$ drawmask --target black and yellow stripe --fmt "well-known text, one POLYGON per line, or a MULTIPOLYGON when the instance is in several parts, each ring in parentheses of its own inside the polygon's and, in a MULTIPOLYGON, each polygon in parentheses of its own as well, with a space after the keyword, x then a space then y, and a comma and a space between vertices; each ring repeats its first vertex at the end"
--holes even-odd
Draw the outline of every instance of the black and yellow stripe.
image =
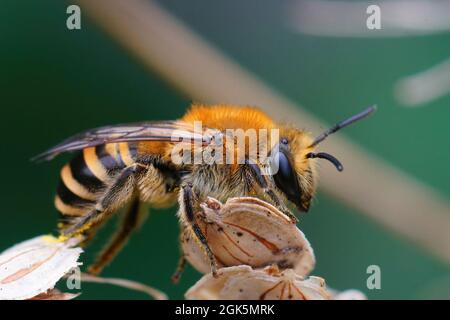
POLYGON ((61 178, 57 193, 55 200, 55 205, 62 216, 81 216, 86 213, 95 206, 96 201, 100 199, 102 195, 117 174, 127 167, 135 163, 137 155, 136 143, 114 143, 85 149, 72 159, 69 163, 65 165, 61 171, 61 178))

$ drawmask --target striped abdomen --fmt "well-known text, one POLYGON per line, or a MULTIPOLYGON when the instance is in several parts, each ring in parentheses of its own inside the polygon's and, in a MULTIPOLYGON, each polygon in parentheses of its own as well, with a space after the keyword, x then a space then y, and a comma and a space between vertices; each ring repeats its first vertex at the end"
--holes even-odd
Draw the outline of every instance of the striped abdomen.
POLYGON ((137 153, 136 144, 123 142, 123 143, 108 144, 85 149, 72 159, 69 163, 65 165, 61 171, 61 179, 55 199, 55 206, 64 218, 81 216, 93 208, 115 176, 124 168, 135 163, 137 153))

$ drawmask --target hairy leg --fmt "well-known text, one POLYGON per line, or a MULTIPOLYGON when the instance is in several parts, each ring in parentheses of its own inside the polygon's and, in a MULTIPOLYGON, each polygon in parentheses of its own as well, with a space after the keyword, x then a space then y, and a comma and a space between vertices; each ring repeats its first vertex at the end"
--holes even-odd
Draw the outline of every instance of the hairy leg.
POLYGON ((104 267, 110 263, 125 245, 129 239, 131 235, 137 228, 140 224, 141 207, 139 199, 135 197, 132 201, 127 209, 116 233, 113 234, 106 247, 104 248, 95 261, 88 269, 88 272, 92 274, 100 274, 104 267))
POLYGON ((274 190, 273 183, 274 185, 272 178, 268 176, 263 175, 260 168, 257 164, 251 163, 247 163, 250 173, 255 181, 262 190, 262 192, 268 196, 272 201, 276 207, 290 218, 293 223, 296 223, 298 220, 296 216, 292 214, 292 213, 286 206, 283 202, 277 195, 274 190))
POLYGON ((132 197, 135 191, 136 181, 136 176, 146 169, 140 165, 136 164, 123 169, 122 171, 100 199, 92 210, 86 214, 78 218, 73 224, 62 230, 62 234, 65 236, 71 236, 79 234, 82 234, 94 225, 100 225, 106 219, 109 214, 127 203, 132 197))

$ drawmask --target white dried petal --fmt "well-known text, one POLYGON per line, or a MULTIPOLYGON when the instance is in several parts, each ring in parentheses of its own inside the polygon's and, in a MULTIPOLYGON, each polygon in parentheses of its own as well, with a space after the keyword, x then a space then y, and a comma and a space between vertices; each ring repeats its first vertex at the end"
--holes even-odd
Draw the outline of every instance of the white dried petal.
POLYGON ((220 277, 214 278, 210 273, 204 276, 192 287, 188 291, 185 295, 186 298, 192 300, 218 300, 222 299, 227 300, 327 300, 331 299, 331 294, 327 291, 324 279, 317 277, 310 277, 305 280, 296 274, 292 269, 288 269, 281 271, 275 266, 267 267, 263 269, 253 269, 248 266, 243 265, 220 269, 220 277))
MULTIPOLYGON (((276 264, 282 268, 293 268, 298 275, 306 275, 314 268, 315 260, 312 248, 304 235, 289 218, 273 206, 259 199, 251 197, 231 198, 224 205, 210 197, 207 202, 202 204, 203 212, 197 214, 199 225, 206 237, 209 245, 215 256, 219 267, 224 267, 240 265, 248 265, 255 268, 276 264)), ((203 273, 210 273, 210 265, 207 257, 193 238, 189 229, 185 227, 181 239, 181 245, 187 260, 199 271, 203 273)))
POLYGON ((18 300, 29 299, 39 295, 45 293, 54 288, 55 284, 66 274, 71 270, 82 264, 77 261, 82 252, 82 248, 71 248, 81 240, 76 238, 63 242, 51 236, 40 236, 18 244, 0 254, 0 300, 18 300))

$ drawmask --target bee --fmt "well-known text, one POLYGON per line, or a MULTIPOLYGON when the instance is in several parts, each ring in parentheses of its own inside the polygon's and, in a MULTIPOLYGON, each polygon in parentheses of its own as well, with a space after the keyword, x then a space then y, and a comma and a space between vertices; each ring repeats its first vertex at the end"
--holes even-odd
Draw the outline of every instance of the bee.
MULTIPOLYGON (((187 229, 198 242, 210 261, 212 274, 216 275, 216 260, 197 222, 195 213, 200 209, 198 205, 209 196, 224 202, 230 197, 255 196, 268 201, 290 217, 294 224, 297 220, 285 204, 292 203, 299 211, 307 212, 316 189, 315 159, 325 159, 332 163, 339 171, 343 170, 342 164, 333 156, 327 153, 315 151, 317 145, 329 135, 350 124, 371 114, 376 108, 371 107, 337 124, 314 139, 309 133, 286 124, 279 124, 258 108, 227 105, 202 105, 194 104, 181 119, 173 121, 160 121, 108 126, 86 131, 68 139, 36 157, 35 160, 50 160, 64 152, 77 152, 73 159, 62 168, 60 182, 54 202, 61 218, 58 228, 62 237, 85 236, 88 242, 104 223, 120 209, 125 208, 122 222, 106 247, 89 269, 90 273, 99 273, 113 259, 147 215, 146 207, 161 208, 179 204, 178 214, 182 227, 187 229), (264 166, 257 161, 251 161, 245 148, 243 163, 201 163, 177 162, 173 160, 173 150, 182 140, 201 147, 196 152, 201 154, 216 141, 216 133, 224 133, 229 129, 279 130, 278 139, 268 139, 266 153, 272 160, 275 152, 279 170, 274 174, 264 174, 264 166), (193 126, 198 122, 205 128, 199 134, 193 126), (215 135, 205 133, 211 129, 215 135), (174 139, 175 131, 178 138, 174 139)), ((227 148, 235 152, 237 148, 236 141, 231 137, 227 148)), ((180 267, 185 263, 182 257, 180 267)))

